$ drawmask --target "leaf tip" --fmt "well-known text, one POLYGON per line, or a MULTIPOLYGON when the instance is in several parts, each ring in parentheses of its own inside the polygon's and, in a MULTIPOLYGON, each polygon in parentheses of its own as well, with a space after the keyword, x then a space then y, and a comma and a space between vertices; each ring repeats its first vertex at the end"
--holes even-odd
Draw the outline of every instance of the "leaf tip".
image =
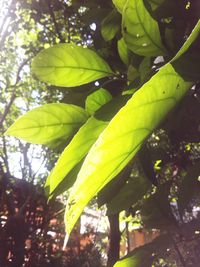
POLYGON ((67 245, 69 238, 69 234, 66 232, 63 245, 62 250, 64 251, 67 245))

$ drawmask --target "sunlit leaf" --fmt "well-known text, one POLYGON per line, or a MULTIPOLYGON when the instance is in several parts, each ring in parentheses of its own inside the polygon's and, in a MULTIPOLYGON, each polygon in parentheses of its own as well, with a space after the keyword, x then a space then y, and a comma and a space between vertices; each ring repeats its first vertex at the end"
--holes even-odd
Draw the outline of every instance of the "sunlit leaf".
MULTIPOLYGON (((126 97, 120 97, 114 99, 109 103, 101 108, 94 117, 89 118, 87 122, 82 126, 66 148, 61 155, 54 168, 50 174, 47 180, 46 185, 48 188, 49 194, 52 194, 56 187, 60 185, 60 184, 65 178, 69 173, 86 155, 93 144, 97 139, 100 133, 104 130, 107 125, 109 121, 126 102, 128 98, 126 97)), ((70 186, 72 181, 69 181, 70 186)), ((65 191, 66 190, 70 187, 66 187, 65 191)), ((65 184, 68 182, 66 180, 65 184)))
POLYGON ((86 98, 85 107, 87 111, 90 115, 94 114, 99 108, 111 100, 112 98, 111 94, 106 90, 102 88, 96 91, 91 94, 86 98))
POLYGON ((123 36, 126 43, 129 49, 135 53, 140 55, 147 56, 151 56, 166 55, 166 50, 162 44, 159 29, 158 24, 151 16, 148 12, 144 5, 143 0, 128 0, 125 7, 123 11, 123 36))
POLYGON ((53 85, 60 86, 69 87, 73 87, 88 83, 95 80, 105 77, 114 75, 112 71, 106 62, 93 51, 87 48, 83 48, 83 47, 72 44, 59 44, 44 50, 39 53, 34 59, 32 63, 32 70, 37 77, 42 81, 47 82, 53 85))
MULTIPOLYGON (((73 227, 84 208, 92 198, 128 164, 141 147, 143 143, 152 132, 156 129, 166 116, 176 105, 183 97, 192 85, 192 82, 187 82, 178 74, 170 63, 164 66, 146 83, 136 92, 123 108, 119 111, 99 137, 90 150, 85 160, 79 173, 68 200, 68 204, 66 208, 65 219, 66 230, 69 235, 73 227)), ((193 38, 193 32, 186 42, 193 38)))
POLYGON ((66 104, 52 103, 54 104, 47 104, 40 107, 34 109, 28 112, 22 116, 7 130, 6 134, 19 138, 31 143, 40 144, 45 144, 47 145, 55 140, 65 137, 66 139, 75 133, 78 129, 88 118, 87 114, 84 109, 74 105, 66 104))
POLYGON ((179 101, 190 87, 191 83, 186 82, 178 75, 170 64, 168 64, 155 75, 138 91, 137 91, 124 107, 116 115, 91 149, 82 167, 77 180, 72 190, 69 201, 75 203, 67 212, 65 217, 67 230, 69 232, 85 206, 94 195, 114 177, 120 172, 133 157, 140 148, 145 139, 149 136, 167 114, 179 101))

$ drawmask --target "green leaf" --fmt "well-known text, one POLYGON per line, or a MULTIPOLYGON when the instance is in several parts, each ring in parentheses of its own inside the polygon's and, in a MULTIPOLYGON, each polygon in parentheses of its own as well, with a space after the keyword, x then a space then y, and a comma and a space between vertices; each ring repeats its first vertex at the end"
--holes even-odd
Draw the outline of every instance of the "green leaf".
POLYGON ((160 69, 158 73, 153 76, 141 89, 137 91, 124 107, 120 110, 100 136, 89 152, 84 162, 70 196, 69 201, 70 202, 76 203, 68 209, 65 216, 67 232, 70 232, 75 222, 78 218, 83 209, 94 195, 122 170, 138 151, 145 140, 160 123, 172 108, 174 107, 187 91, 190 88, 191 84, 186 82, 176 73, 171 64, 167 64, 166 66, 160 69))
POLYGON ((119 41, 118 39, 117 46, 119 55, 121 59, 124 64, 128 65, 129 63, 130 52, 123 38, 122 37, 119 41))
POLYGON ((125 5, 127 1, 128 0, 112 0, 113 3, 118 11, 118 12, 122 13, 125 5))
POLYGON ((169 235, 161 235, 154 240, 150 243, 135 249, 131 252, 125 257, 117 262, 114 266, 115 267, 149 267, 153 266, 152 264, 156 257, 162 257, 162 255, 165 255, 166 251, 167 248, 171 245, 172 241, 169 235))
POLYGON ((53 103, 51 104, 47 104, 40 107, 34 109, 28 112, 22 116, 7 130, 5 134, 17 137, 31 143, 48 145, 50 143, 56 140, 61 139, 65 137, 66 140, 77 131, 80 126, 87 120, 88 116, 84 109, 74 105, 66 104, 53 103))
MULTIPOLYGON (((82 126, 65 149, 58 160, 54 168, 47 179, 46 187, 49 187, 49 194, 52 194, 54 191, 60 184, 74 167, 85 157, 91 147, 98 137, 100 133, 104 130, 108 123, 108 122, 127 101, 127 97, 120 97, 114 99, 102 107, 97 113, 94 117, 89 118, 87 122, 82 126)), ((70 187, 66 187, 65 191, 66 190, 70 187)), ((69 182, 70 186, 71 184, 70 180, 69 182)))
POLYGON ((151 16, 148 12, 144 5, 143 0, 128 0, 125 7, 123 11, 122 19, 123 31, 123 36, 126 43, 129 49, 135 53, 140 55, 147 56, 152 56, 165 55, 166 51, 162 44, 159 29, 158 24, 151 16))
POLYGON ((112 95, 106 90, 102 88, 98 90, 89 95, 86 99, 85 106, 87 112, 91 115, 95 113, 99 108, 108 102, 112 99, 112 95))
POLYGON ((157 188, 156 192, 145 200, 142 205, 141 210, 141 215, 142 221, 146 228, 153 229, 161 229, 165 230, 170 228, 174 228, 176 224, 176 221, 173 215, 168 197, 170 193, 170 188, 171 184, 169 183, 165 183, 167 184, 163 184, 157 188))
POLYGON ((119 13, 114 9, 108 14, 102 22, 101 27, 101 33, 105 41, 109 41, 112 40, 119 31, 121 27, 121 17, 119 13))
POLYGON ((194 197, 195 195, 199 195, 200 189, 200 182, 198 179, 200 172, 200 162, 199 160, 194 166, 190 167, 187 173, 183 179, 182 183, 180 186, 180 190, 178 194, 178 203, 179 211, 182 213, 187 206, 194 197))
POLYGON ((165 0, 148 0, 149 4, 150 3, 152 10, 156 10, 165 0))
POLYGON ((70 170, 67 174, 53 190, 52 192, 52 186, 51 175, 49 175, 46 181, 45 186, 45 191, 46 195, 48 198, 48 200, 55 199, 55 197, 56 197, 69 189, 74 183, 77 177, 78 173, 79 172, 83 162, 83 160, 81 160, 78 164, 74 165, 76 166, 70 170))
POLYGON ((197 23, 191 33, 187 40, 183 45, 176 55, 175 56, 171 61, 171 62, 175 62, 176 60, 181 59, 181 56, 188 50, 192 43, 196 40, 199 35, 200 31, 200 18, 197 23))
POLYGON ((72 44, 59 44, 44 50, 39 53, 34 59, 32 63, 32 70, 38 78, 42 81, 47 82, 56 86, 73 87, 88 83, 104 77, 112 76, 113 72, 112 71, 106 62, 93 51, 87 48, 83 48, 83 47, 72 44))
MULTIPOLYGON (((166 116, 176 105, 183 97, 192 85, 192 83, 186 81, 180 76, 176 72, 170 63, 164 66, 146 83, 136 92, 123 108, 119 111, 99 137, 90 150, 85 160, 79 173, 68 200, 68 204, 66 208, 65 219, 66 231, 69 234, 84 208, 93 197, 110 181, 123 169, 139 150, 144 142, 148 137, 159 125, 166 116)), ((194 38, 192 33, 186 42, 190 42, 190 38, 194 38)))
POLYGON ((123 210, 127 209, 138 202, 144 196, 151 185, 144 175, 140 175, 140 176, 135 177, 130 177, 128 181, 127 182, 108 204, 107 207, 107 215, 110 215, 115 214, 123 210))

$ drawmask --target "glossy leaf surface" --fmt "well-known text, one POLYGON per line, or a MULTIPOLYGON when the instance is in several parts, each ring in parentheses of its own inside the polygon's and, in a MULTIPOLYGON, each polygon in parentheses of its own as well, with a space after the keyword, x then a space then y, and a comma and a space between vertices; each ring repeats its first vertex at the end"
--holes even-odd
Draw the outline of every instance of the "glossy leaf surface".
POLYGON ((74 105, 66 104, 52 103, 54 104, 47 104, 40 107, 34 109, 28 112, 22 116, 7 130, 6 134, 19 138, 31 143, 40 144, 48 144, 56 140, 60 139, 64 137, 66 140, 77 131, 80 126, 87 120, 88 116, 84 109, 74 105))
POLYGON ((88 83, 104 77, 111 76, 114 74, 106 62, 92 50, 71 44, 59 44, 44 50, 39 53, 34 59, 32 63, 32 70, 37 77, 42 81, 47 82, 53 85, 60 86, 69 87, 73 87, 88 83))

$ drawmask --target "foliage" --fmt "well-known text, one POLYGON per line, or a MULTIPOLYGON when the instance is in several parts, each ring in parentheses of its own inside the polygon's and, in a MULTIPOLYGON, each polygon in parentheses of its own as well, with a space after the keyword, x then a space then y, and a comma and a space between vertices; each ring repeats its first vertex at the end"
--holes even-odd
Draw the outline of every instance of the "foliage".
MULTIPOLYGON (((108 214, 116 214, 125 208, 133 217, 139 214, 142 227, 160 229, 160 237, 151 243, 134 251, 118 262, 114 266, 164 266, 165 263, 185 266, 196 259, 194 255, 187 257, 188 248, 184 249, 184 240, 188 241, 188 232, 192 239, 198 242, 196 236, 199 217, 194 215, 194 206, 199 206, 199 193, 192 189, 198 187, 199 162, 200 154, 198 129, 200 120, 195 119, 192 132, 188 128, 182 129, 182 121, 188 124, 190 119, 198 116, 199 106, 199 72, 200 22, 199 17, 200 5, 194 1, 189 3, 167 0, 163 1, 137 0, 115 1, 107 3, 96 1, 76 1, 69 3, 69 7, 76 10, 80 17, 87 29, 93 22, 96 28, 93 32, 92 41, 88 36, 86 42, 61 36, 58 42, 69 42, 64 44, 57 44, 40 52, 33 60, 32 71, 40 80, 61 87, 66 87, 66 92, 71 86, 68 102, 78 105, 76 87, 79 86, 81 103, 85 103, 85 111, 77 106, 73 106, 79 114, 75 115, 71 113, 72 125, 75 120, 79 123, 75 129, 67 124, 67 129, 45 131, 45 140, 58 139, 66 136, 67 147, 61 145, 60 149, 64 149, 54 168, 47 179, 46 190, 51 198, 70 188, 65 214, 65 226, 68 237, 85 207, 92 198, 106 190, 110 193, 110 197, 102 197, 108 205, 108 214), (189 107, 194 102, 194 110, 185 121, 186 101, 189 101, 189 107), (102 13, 97 17, 91 17, 90 14, 104 7, 107 11, 102 13), (132 170, 124 176, 124 170, 128 167, 132 170), (170 258, 174 251, 177 256, 170 258), (181 243, 182 255, 178 243, 181 243), (68 141, 69 131, 72 136, 68 141)), ((22 116, 6 131, 10 135, 20 127, 27 128, 35 123, 34 110, 22 116)), ((47 112, 43 121, 39 121, 39 127, 46 127, 56 114, 47 112)), ((65 35, 63 29, 58 35, 65 35)), ((46 105, 36 109, 44 109, 46 105)), ((56 30, 59 25, 54 23, 56 30)))

